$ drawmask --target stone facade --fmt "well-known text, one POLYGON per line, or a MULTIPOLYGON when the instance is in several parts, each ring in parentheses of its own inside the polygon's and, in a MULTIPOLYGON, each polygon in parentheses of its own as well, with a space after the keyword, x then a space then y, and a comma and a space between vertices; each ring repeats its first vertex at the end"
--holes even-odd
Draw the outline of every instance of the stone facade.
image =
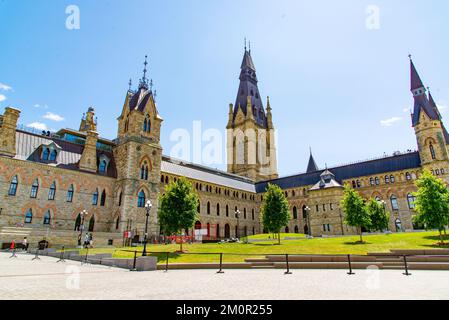
MULTIPOLYGON (((272 110, 268 99, 266 113, 261 103, 254 72, 250 78, 241 80, 250 82, 247 89, 239 89, 237 110, 230 104, 228 123, 228 173, 185 162, 179 162, 164 156, 160 140, 163 118, 159 115, 153 93, 144 74, 136 91, 128 91, 118 122, 117 138, 112 141, 100 137, 97 132, 97 122, 92 108, 83 116, 79 131, 63 129, 54 134, 38 134, 16 129, 20 111, 9 106, 0 118, 0 229, 0 241, 9 241, 24 230, 33 241, 44 237, 58 243, 75 245, 80 224, 80 212, 87 210, 84 220, 85 228, 98 236, 99 244, 121 243, 123 232, 131 231, 142 240, 145 223, 145 203, 150 199, 153 205, 150 216, 149 235, 156 238, 160 233, 157 219, 158 195, 164 194, 166 185, 183 175, 191 182, 200 198, 196 228, 209 229, 209 238, 224 238, 262 233, 260 209, 266 185, 270 183, 278 184, 284 191, 291 207, 291 219, 285 231, 295 233, 309 233, 314 236, 323 236, 355 234, 356 230, 343 225, 344 214, 339 206, 345 184, 352 185, 365 199, 374 198, 384 201, 385 209, 391 213, 390 230, 394 231, 415 229, 412 219, 414 214, 412 193, 416 190, 414 183, 426 167, 449 184, 448 135, 431 95, 428 99, 422 84, 412 89, 415 105, 413 124, 417 139, 418 151, 322 170, 318 170, 312 156, 307 173, 278 179, 272 110), (236 143, 235 132, 241 129, 253 129, 258 137, 264 130, 262 140, 266 145, 265 153, 271 160, 268 166, 258 163, 251 163, 248 159, 259 159, 257 142, 253 145, 243 137, 242 146, 236 143), (239 165, 235 158, 242 158, 244 162, 239 165), (249 94, 241 98, 241 92, 249 94), (246 101, 245 109, 240 101, 246 101)), ((243 64, 251 72, 256 69, 249 54, 246 50, 243 64)), ((185 230, 190 236, 194 230, 185 230)))

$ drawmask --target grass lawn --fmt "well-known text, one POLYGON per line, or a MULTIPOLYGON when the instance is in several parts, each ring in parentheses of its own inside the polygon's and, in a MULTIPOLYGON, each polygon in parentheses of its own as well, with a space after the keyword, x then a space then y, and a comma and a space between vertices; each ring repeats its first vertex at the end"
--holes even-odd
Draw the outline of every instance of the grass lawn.
MULTIPOLYGON (((204 253, 224 253, 223 262, 240 262, 247 258, 263 257, 264 255, 271 254, 287 253, 292 254, 365 254, 369 252, 387 252, 391 249, 422 249, 443 248, 437 245, 439 239, 438 232, 416 232, 414 233, 402 233, 364 236, 365 243, 361 244, 356 241, 359 241, 359 236, 352 236, 333 238, 324 238, 285 240, 281 242, 281 245, 277 245, 277 240, 265 241, 260 241, 252 243, 198 244, 183 244, 183 249, 190 254, 179 254, 175 252, 179 249, 179 245, 174 244, 166 245, 147 245, 147 252, 158 252, 150 254, 158 257, 158 263, 165 263, 167 255, 161 252, 170 252, 169 257, 169 263, 206 262, 219 262, 219 254, 210 255, 204 253), (254 256, 243 256, 237 254, 254 254, 254 256)), ((88 254, 101 253, 113 253, 114 257, 130 258, 134 256, 134 252, 125 252, 120 250, 137 250, 141 251, 143 247, 129 247, 127 248, 106 248, 90 249, 88 254)), ((264 239, 268 235, 255 235, 254 239, 264 239)), ((449 245, 444 247, 449 249, 449 245)))

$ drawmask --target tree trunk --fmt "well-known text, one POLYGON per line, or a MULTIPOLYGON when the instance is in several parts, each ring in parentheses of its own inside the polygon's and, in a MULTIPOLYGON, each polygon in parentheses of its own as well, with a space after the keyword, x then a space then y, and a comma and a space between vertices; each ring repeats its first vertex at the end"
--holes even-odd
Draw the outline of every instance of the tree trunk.
POLYGON ((281 244, 280 239, 280 230, 278 233, 278 244, 280 245, 281 244))
POLYGON ((359 227, 360 233, 360 242, 363 243, 362 231, 362 227, 359 227))
POLYGON ((442 235, 441 229, 439 229, 440 244, 443 245, 444 243, 444 241, 442 235))
POLYGON ((183 238, 181 234, 180 239, 180 251, 183 252, 183 238))

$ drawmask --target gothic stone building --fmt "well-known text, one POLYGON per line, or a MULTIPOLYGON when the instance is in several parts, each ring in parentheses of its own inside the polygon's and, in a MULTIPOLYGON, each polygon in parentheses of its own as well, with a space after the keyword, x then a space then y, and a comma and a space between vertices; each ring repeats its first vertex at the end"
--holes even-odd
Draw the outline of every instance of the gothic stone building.
POLYGON ((311 153, 306 173, 278 178, 273 122, 269 98, 265 108, 259 91, 255 68, 250 52, 245 49, 236 102, 229 106, 227 129, 228 173, 164 156, 160 140, 163 119, 159 113, 152 90, 146 77, 146 68, 137 90, 128 90, 119 118, 117 139, 109 140, 99 136, 93 107, 82 118, 79 130, 62 129, 55 133, 34 133, 17 126, 20 113, 18 109, 7 107, 0 119, 0 241, 20 240, 25 235, 32 241, 45 238, 54 243, 76 244, 78 231, 81 224, 94 233, 97 244, 121 244, 124 231, 132 231, 137 239, 143 237, 145 217, 145 202, 150 198, 153 206, 150 218, 150 236, 160 235, 157 220, 157 198, 167 184, 182 176, 191 181, 200 198, 199 218, 194 228, 208 229, 208 236, 221 238, 263 232, 260 216, 260 205, 268 183, 276 184, 284 190, 291 207, 291 219, 285 231, 311 234, 315 236, 354 234, 355 230, 343 224, 344 214, 339 207, 344 184, 349 184, 365 198, 378 198, 391 214, 390 231, 411 230, 418 227, 412 221, 414 209, 412 193, 415 189, 414 182, 426 167, 448 183, 449 162, 448 147, 449 137, 433 98, 427 92, 411 60, 411 90, 414 101, 414 110, 411 119, 417 139, 418 151, 396 154, 373 160, 319 170, 311 153), (247 131, 257 139, 248 138, 247 131))

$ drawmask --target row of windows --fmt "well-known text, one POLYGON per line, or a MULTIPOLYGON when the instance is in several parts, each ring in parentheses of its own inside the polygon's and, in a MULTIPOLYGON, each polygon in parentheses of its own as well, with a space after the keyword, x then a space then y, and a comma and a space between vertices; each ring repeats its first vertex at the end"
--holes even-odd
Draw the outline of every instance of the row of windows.
MULTIPOLYGON (((323 212, 327 211, 326 210, 326 204, 321 204, 323 205, 317 204, 316 205, 316 212, 319 212, 320 211, 320 207, 321 207, 323 212)), ((331 211, 334 210, 334 205, 333 203, 329 203, 329 208, 331 211)))
MULTIPOLYGON (((209 216, 211 213, 211 206, 210 202, 207 202, 206 208, 206 212, 209 216)), ((241 219, 239 218, 247 219, 247 211, 245 207, 243 210, 243 216, 239 216, 238 218, 241 219)), ((220 214, 220 205, 218 202, 216 205, 216 215, 219 216, 220 214)), ((229 217, 229 207, 227 204, 225 208, 225 213, 226 217, 229 217)), ((254 220, 255 220, 255 212, 253 208, 251 211, 251 219, 254 220)), ((238 210, 237 206, 235 206, 234 211, 235 216, 237 219, 237 214, 238 210)), ((199 214, 200 212, 201 205, 199 202, 197 210, 198 212, 199 214)), ((242 212, 239 213, 242 214, 242 212)))
MULTIPOLYGON (((386 175, 382 177, 385 184, 394 184, 396 181, 396 177, 393 175, 386 175)), ((369 185, 371 186, 380 185, 381 181, 381 177, 371 177, 369 180, 369 185)), ((351 183, 353 188, 359 188, 363 187, 363 182, 360 180, 352 180, 351 183)), ((416 175, 414 173, 406 172, 405 175, 406 180, 409 181, 413 179, 416 179, 416 175)), ((444 172, 444 168, 443 171, 441 172, 444 172)))
POLYGON ((51 152, 49 148, 44 148, 42 154, 42 160, 47 161, 56 161, 57 155, 57 151, 53 149, 51 152))
MULTIPOLYGON (((33 214, 32 209, 29 209, 26 213, 24 222, 27 224, 31 224, 33 219, 33 214)), ((44 214, 43 221, 43 225, 50 225, 51 221, 51 217, 50 210, 49 210, 44 214)))
MULTIPOLYGON (((413 194, 409 193, 408 195, 407 193, 407 198, 408 208, 411 209, 415 209, 415 204, 416 198, 413 194)), ((399 210, 398 200, 396 196, 395 195, 391 195, 390 200, 390 202, 392 209, 396 211, 399 210)), ((383 200, 379 197, 374 198, 379 202, 380 202, 383 200)))
MULTIPOLYGON (((8 192, 9 197, 10 196, 16 196, 19 182, 18 183, 18 179, 17 175, 12 178, 8 192)), ((39 180, 35 179, 31 187, 30 194, 30 198, 37 198, 37 197, 39 190, 39 180)), ((54 182, 50 185, 48 196, 48 200, 54 200, 56 195, 56 183, 54 182)), ((72 202, 74 193, 74 189, 73 185, 70 185, 68 191, 67 189, 66 201, 68 202, 72 202)))
MULTIPOLYGON (((211 193, 215 192, 217 194, 221 195, 222 193, 227 196, 231 196, 235 198, 239 198, 247 200, 247 199, 251 200, 255 200, 255 195, 245 193, 236 191, 231 191, 230 189, 226 189, 219 187, 213 187, 209 185, 204 185, 204 189, 202 183, 195 182, 195 189, 201 191, 203 191, 211 193)), ((165 175, 161 175, 161 183, 169 184, 169 176, 165 175)), ((175 176, 172 180, 176 183, 177 179, 175 176)))
POLYGON ((445 174, 445 170, 442 168, 443 169, 439 169, 431 170, 431 173, 434 175, 440 176, 438 175, 443 175, 445 174))
POLYGON ((300 189, 298 192, 295 190, 291 190, 290 192, 288 191, 284 191, 285 197, 287 197, 288 198, 289 196, 294 197, 298 195, 299 196, 306 196, 307 194, 307 189, 305 188, 303 188, 302 191, 300 189))

